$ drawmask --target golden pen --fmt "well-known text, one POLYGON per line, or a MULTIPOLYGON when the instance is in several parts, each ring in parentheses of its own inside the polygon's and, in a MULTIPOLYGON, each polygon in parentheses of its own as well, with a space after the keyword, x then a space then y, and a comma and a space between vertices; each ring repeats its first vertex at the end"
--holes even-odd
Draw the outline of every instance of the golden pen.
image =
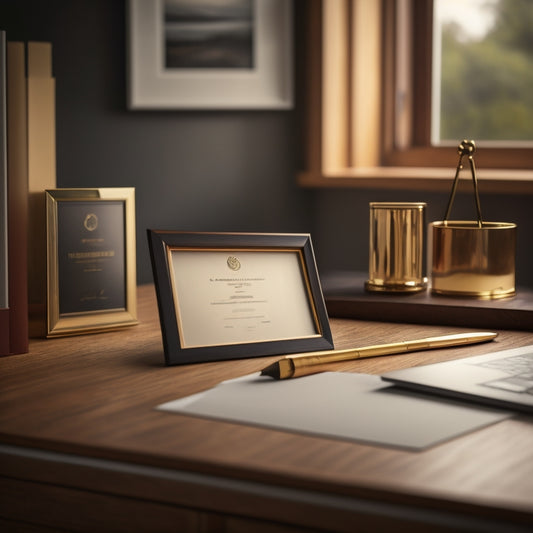
POLYGON ((266 375, 278 379, 293 378, 325 371, 330 364, 336 362, 381 356, 448 347, 487 342, 493 340, 498 334, 491 332, 473 332, 425 338, 416 340, 369 346, 354 349, 334 350, 297 354, 286 356, 262 370, 261 375, 266 375))

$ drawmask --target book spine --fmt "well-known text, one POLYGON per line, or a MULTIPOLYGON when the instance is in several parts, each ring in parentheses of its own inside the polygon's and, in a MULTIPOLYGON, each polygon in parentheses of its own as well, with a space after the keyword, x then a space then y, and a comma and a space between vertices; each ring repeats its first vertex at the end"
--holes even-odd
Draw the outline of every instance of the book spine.
POLYGON ((7 126, 6 107, 6 39, 4 31, 0 31, 0 355, 8 354, 10 350, 9 318, 8 263, 7 205, 7 157, 6 130, 7 126))
POLYGON ((25 54, 23 43, 7 42, 7 89, 6 93, 7 111, 7 147, 8 209, 9 307, 10 354, 28 352, 28 302, 27 283, 28 187, 27 160, 27 120, 26 99, 25 54))
POLYGON ((47 291, 47 271, 46 267, 47 245, 45 190, 56 188, 55 103, 55 80, 52 76, 52 43, 40 42, 29 42, 27 46, 27 89, 28 159, 29 216, 28 251, 28 281, 30 328, 30 337, 41 337, 46 335, 47 291))

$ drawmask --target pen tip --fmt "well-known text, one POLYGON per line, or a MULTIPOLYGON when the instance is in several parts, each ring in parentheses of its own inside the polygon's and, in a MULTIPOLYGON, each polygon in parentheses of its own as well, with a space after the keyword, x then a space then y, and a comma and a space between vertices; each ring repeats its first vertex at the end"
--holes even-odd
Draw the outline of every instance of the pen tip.
POLYGON ((280 370, 278 362, 276 362, 266 367, 261 371, 261 375, 265 375, 271 377, 275 379, 280 379, 280 370))

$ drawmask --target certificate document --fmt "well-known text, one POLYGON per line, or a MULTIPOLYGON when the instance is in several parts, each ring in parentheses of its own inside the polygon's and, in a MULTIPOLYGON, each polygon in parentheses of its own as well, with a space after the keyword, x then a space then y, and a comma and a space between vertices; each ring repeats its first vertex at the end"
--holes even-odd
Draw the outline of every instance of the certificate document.
POLYGON ((121 309, 126 307, 125 235, 124 201, 104 201, 60 201, 57 207, 58 227, 59 310, 60 314, 102 311, 113 309, 121 309))
POLYGON ((311 337, 320 335, 309 288, 302 263, 303 259, 298 250, 208 250, 169 249, 169 263, 181 345, 187 348, 311 337))

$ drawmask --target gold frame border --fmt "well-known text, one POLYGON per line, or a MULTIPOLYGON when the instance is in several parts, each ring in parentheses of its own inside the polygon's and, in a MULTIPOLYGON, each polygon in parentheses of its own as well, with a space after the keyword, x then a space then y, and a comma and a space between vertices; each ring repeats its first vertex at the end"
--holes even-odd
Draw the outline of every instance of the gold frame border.
POLYGON ((46 334, 47 338, 101 332, 138 324, 137 316, 135 210, 135 188, 101 188, 73 189, 63 188, 46 190, 47 256, 47 303, 46 334), (58 228, 57 221, 57 214, 58 202, 63 201, 73 202, 88 201, 123 201, 125 212, 126 305, 125 309, 116 310, 83 312, 61 316, 59 310, 58 228))
POLYGON ((174 270, 171 268, 172 262, 172 253, 176 251, 211 252, 229 253, 233 252, 282 253, 296 253, 299 259, 300 273, 306 290, 307 300, 310 310, 315 328, 315 334, 298 337, 292 337, 297 339, 310 338, 314 338, 323 336, 323 329, 319 319, 307 270, 306 260, 302 251, 300 248, 292 247, 283 248, 238 246, 232 247, 217 247, 213 246, 203 247, 176 246, 166 245, 166 252, 170 281, 173 293, 173 299, 177 325, 179 333, 180 345, 182 349, 200 348, 211 346, 217 346, 241 344, 251 344, 259 342, 273 342, 287 340, 285 339, 256 339, 252 341, 235 342, 231 343, 212 345, 205 345, 183 346, 183 328, 181 314, 179 306, 179 295, 177 290, 174 270))

